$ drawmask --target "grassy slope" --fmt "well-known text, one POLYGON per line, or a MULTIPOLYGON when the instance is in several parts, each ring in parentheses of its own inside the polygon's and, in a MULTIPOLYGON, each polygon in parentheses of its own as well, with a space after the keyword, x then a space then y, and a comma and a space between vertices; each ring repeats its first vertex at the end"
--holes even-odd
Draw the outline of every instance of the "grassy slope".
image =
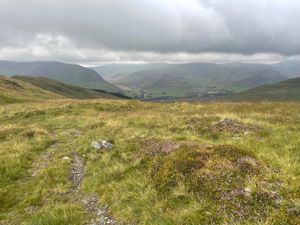
POLYGON ((19 80, 11 78, 7 78, 2 76, 0 76, 0 104, 14 103, 18 103, 22 102, 39 100, 46 99, 52 99, 63 98, 63 97, 57 94, 44 90, 29 83, 19 80))
POLYGON ((109 83, 102 78, 98 73, 91 69, 83 67, 79 65, 71 64, 56 62, 16 62, 0 61, 0 73, 11 76, 19 75, 22 76, 32 76, 43 77, 78 86, 91 89, 104 90, 111 92, 120 92, 123 91, 114 85, 109 83))
POLYGON ((0 107, 0 221, 4 224, 54 225, 63 224, 85 224, 91 216, 82 206, 80 196, 84 194, 96 195, 103 205, 109 205, 109 213, 120 221, 139 224, 299 224, 300 202, 300 164, 299 160, 300 130, 299 119, 300 107, 299 103, 237 103, 199 104, 177 103, 168 104, 146 103, 133 101, 92 100, 86 101, 59 100, 35 104, 18 104, 0 107), (249 134, 236 134, 211 131, 204 129, 225 116, 262 128, 260 132, 249 134), (72 157, 75 151, 85 160, 85 176, 79 193, 68 193, 72 186, 69 179, 72 161, 62 160, 64 156, 72 157), (186 145, 179 149, 166 155, 155 154, 155 146, 151 140, 159 141, 194 143, 193 146, 186 145), (99 139, 111 140, 115 143, 111 152, 99 153, 90 147, 91 141, 99 139), (242 164, 243 160, 249 163, 242 164))
POLYGON ((239 93, 234 94, 225 98, 225 99, 230 100, 240 101, 244 101, 269 100, 278 101, 295 100, 299 101, 300 99, 300 78, 296 78, 288 80, 278 83, 278 84, 262 86, 239 93))
POLYGON ((45 78, 38 77, 20 76, 15 76, 14 79, 16 79, 31 83, 32 84, 43 89, 59 95, 64 96, 68 98, 79 99, 84 99, 103 98, 115 98, 115 97, 107 93, 102 93, 95 91, 63 83, 45 78))

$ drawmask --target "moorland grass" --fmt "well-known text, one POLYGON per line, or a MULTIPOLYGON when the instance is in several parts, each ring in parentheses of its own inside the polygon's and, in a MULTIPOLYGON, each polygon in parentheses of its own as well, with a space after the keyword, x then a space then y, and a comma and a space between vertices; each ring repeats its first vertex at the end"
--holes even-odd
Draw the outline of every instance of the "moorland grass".
POLYGON ((81 195, 96 195, 103 206, 109 205, 109 214, 120 222, 141 224, 299 224, 300 202, 300 123, 300 103, 270 103, 266 102, 254 103, 147 103, 136 101, 98 100, 54 100, 38 103, 25 103, 0 106, 0 206, 0 224, 31 224, 35 225, 84 224, 93 216, 82 206, 81 195), (78 193, 70 193, 72 186, 70 175, 72 164, 71 160, 64 160, 65 155, 71 158, 75 151, 82 158, 85 166, 83 183, 78 193), (250 132, 233 133, 228 130, 212 132, 209 128, 224 118, 230 118, 249 126, 259 127, 258 131, 250 132), (91 148, 91 141, 100 139, 109 140, 114 144, 112 151, 98 152, 91 148))

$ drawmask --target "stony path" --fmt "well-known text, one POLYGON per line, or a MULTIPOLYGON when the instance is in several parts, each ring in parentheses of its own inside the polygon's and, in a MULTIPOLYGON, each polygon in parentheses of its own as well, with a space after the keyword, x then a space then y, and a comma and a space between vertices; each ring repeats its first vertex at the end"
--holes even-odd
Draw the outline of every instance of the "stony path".
POLYGON ((71 178, 73 188, 72 191, 74 192, 78 192, 81 186, 82 181, 84 176, 84 168, 83 161, 79 155, 75 153, 74 152, 72 161, 71 178))
POLYGON ((110 218, 107 214, 107 208, 99 208, 98 205, 98 201, 96 197, 94 196, 87 196, 82 199, 82 203, 88 212, 92 213, 92 214, 96 217, 92 219, 88 225, 115 225, 119 224, 114 220, 110 218))
MULTIPOLYGON (((120 224, 115 221, 115 220, 110 218, 107 213, 107 207, 101 208, 98 207, 98 201, 97 197, 93 196, 84 196, 82 197, 81 198, 81 202, 84 207, 87 211, 93 215, 93 219, 87 224, 90 225, 116 225, 120 224)), ((82 158, 76 153, 73 154, 72 163, 71 175, 72 187, 72 193, 78 193, 80 189, 82 182, 84 178, 84 163, 82 158)))

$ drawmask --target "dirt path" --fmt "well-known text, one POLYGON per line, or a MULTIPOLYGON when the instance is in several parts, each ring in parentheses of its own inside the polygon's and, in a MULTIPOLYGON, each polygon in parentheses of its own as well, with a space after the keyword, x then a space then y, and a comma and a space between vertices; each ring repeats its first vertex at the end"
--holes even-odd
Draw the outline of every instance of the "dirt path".
POLYGON ((83 161, 79 155, 75 153, 73 155, 72 165, 71 174, 72 187, 73 187, 72 191, 74 192, 78 192, 81 186, 82 181, 84 177, 84 168, 83 161))
POLYGON ((32 177, 33 177, 37 176, 40 172, 42 170, 46 168, 50 164, 49 159, 51 156, 52 155, 57 151, 59 147, 57 143, 54 143, 48 148, 33 162, 32 167, 30 171, 32 177))
MULTIPOLYGON (((97 197, 96 197, 92 195, 90 196, 85 195, 81 197, 81 202, 84 207, 86 211, 93 215, 93 219, 87 224, 90 225, 117 225, 121 223, 118 223, 109 217, 107 211, 107 207, 101 208, 99 208, 98 203, 99 203, 97 197)), ((81 185, 84 178, 84 163, 82 158, 76 153, 73 154, 72 162, 71 177, 72 185, 72 189, 71 193, 78 193, 80 190, 81 185)))

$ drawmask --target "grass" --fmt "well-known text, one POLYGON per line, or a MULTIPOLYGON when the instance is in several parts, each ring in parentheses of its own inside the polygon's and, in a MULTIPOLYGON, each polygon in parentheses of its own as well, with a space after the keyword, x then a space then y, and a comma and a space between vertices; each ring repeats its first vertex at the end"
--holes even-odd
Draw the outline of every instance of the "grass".
POLYGON ((87 89, 80 87, 67 84, 52 80, 45 78, 40 77, 20 76, 15 76, 14 79, 15 79, 30 83, 44 90, 63 96, 67 98, 76 99, 85 99, 106 98, 116 98, 116 97, 108 93, 103 93, 87 89))
POLYGON ((299 103, 270 103, 266 102, 254 103, 175 103, 165 104, 134 101, 102 100, 70 100, 64 99, 32 103, 22 103, 0 106, 0 224, 52 225, 61 224, 86 224, 93 216, 81 203, 82 196, 96 195, 102 206, 109 205, 109 215, 124 223, 148 224, 300 224, 300 161, 299 148, 300 144, 299 103), (70 192, 72 185, 69 177, 73 161, 62 159, 67 156, 71 158, 74 151, 83 158, 85 167, 84 179, 79 192, 70 192), (227 130, 209 129, 225 118, 230 118, 247 126, 259 128, 252 132, 232 132, 232 128, 227 130), (98 152, 91 148, 91 141, 100 139, 111 140, 114 144, 113 150, 105 152, 98 152))
POLYGON ((48 91, 37 87, 29 83, 19 80, 11 78, 0 76, 0 105, 3 105, 17 103, 28 102, 44 100, 49 99, 59 99, 64 97, 48 91))
POLYGON ((223 99, 235 101, 259 101, 263 100, 268 101, 299 101, 300 97, 300 78, 293 78, 295 79, 291 79, 283 81, 279 83, 270 85, 266 85, 258 87, 238 93, 232 94, 221 99, 223 99))

